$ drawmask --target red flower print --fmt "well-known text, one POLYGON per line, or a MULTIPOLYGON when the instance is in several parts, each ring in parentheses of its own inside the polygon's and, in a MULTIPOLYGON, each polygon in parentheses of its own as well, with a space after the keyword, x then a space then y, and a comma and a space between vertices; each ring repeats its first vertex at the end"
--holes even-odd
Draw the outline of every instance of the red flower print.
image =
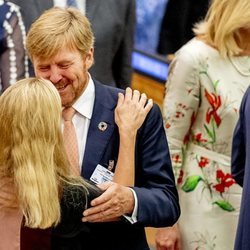
POLYGON ((211 117, 213 117, 216 123, 217 127, 220 125, 221 121, 221 119, 217 113, 218 110, 221 106, 221 97, 216 95, 213 93, 210 94, 205 88, 205 97, 206 97, 208 101, 211 106, 212 107, 208 109, 206 116, 206 122, 209 123, 210 123, 211 117))
POLYGON ((178 103, 177 106, 177 111, 175 113, 175 118, 178 118, 186 116, 185 115, 185 110, 187 110, 187 109, 186 105, 182 104, 183 103, 178 103), (184 113, 183 111, 184 109, 184 113))
POLYGON ((197 133, 197 134, 193 136, 193 140, 197 141, 198 142, 207 142, 207 140, 202 138, 202 133, 197 133))
POLYGON ((235 180, 233 178, 231 174, 227 173, 226 174, 221 170, 217 170, 216 172, 216 176, 217 180, 219 183, 213 186, 218 192, 223 193, 225 192, 225 188, 229 188, 231 185, 235 184, 235 180))
POLYGON ((187 144, 189 140, 189 131, 185 136, 183 142, 185 143, 183 144, 187 144))
POLYGON ((177 184, 181 184, 183 181, 183 177, 184 173, 182 169, 181 171, 180 169, 179 176, 177 179, 177 184))
POLYGON ((185 104, 179 103, 178 106, 179 107, 185 110, 187 110, 187 106, 185 104))
POLYGON ((180 111, 176 111, 175 117, 177 118, 184 117, 184 114, 180 111))
POLYGON ((172 161, 176 164, 181 163, 181 158, 179 154, 177 154, 172 157, 172 161))
POLYGON ((166 129, 170 128, 171 127, 170 123, 166 123, 165 125, 166 129))
POLYGON ((203 157, 201 157, 199 162, 198 163, 199 167, 202 168, 206 167, 206 166, 209 162, 209 160, 207 158, 203 157))
POLYGON ((189 131, 187 133, 184 138, 183 142, 185 143, 183 144, 187 144, 189 140, 190 130, 192 127, 196 119, 196 115, 194 111, 191 116, 190 127, 189 131))

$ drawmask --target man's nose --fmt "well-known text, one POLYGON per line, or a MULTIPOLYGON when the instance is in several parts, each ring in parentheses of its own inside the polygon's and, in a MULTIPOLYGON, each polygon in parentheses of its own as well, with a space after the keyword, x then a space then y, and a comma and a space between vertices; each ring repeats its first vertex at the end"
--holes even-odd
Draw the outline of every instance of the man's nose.
POLYGON ((59 69, 56 67, 52 67, 51 70, 50 74, 49 79, 52 83, 55 83, 59 82, 62 78, 62 76, 59 69))

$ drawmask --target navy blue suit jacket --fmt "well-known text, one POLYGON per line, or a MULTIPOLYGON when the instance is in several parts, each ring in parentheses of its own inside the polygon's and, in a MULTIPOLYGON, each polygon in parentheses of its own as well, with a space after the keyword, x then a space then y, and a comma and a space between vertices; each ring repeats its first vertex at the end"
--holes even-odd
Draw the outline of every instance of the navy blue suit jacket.
POLYGON ((249 239, 250 231, 250 174, 250 88, 248 88, 242 100, 240 111, 240 117, 237 124, 234 132, 232 152, 232 174, 236 181, 239 185, 243 186, 243 191, 239 219, 236 237, 235 244, 235 249, 240 250, 250 250, 250 237, 249 239))
MULTIPOLYGON (((93 223, 92 234, 97 238, 91 241, 98 245, 89 249, 115 249, 113 250, 124 249, 128 250, 137 249, 148 249, 144 230, 144 226, 160 227, 173 225, 177 220, 180 214, 177 191, 172 170, 169 152, 160 109, 157 105, 154 105, 142 126, 138 131, 136 145, 135 178, 135 187, 133 187, 138 199, 138 222, 133 225, 126 221, 122 221, 113 223, 93 223)), ((107 167, 110 159, 117 161, 119 146, 119 136, 118 129, 114 121, 114 112, 117 102, 119 89, 103 85, 94 80, 95 86, 95 100, 93 114, 90 123, 82 169, 82 176, 89 179, 97 164, 107 167), (105 122, 109 125, 105 131, 100 131, 97 125, 101 122, 105 122)))

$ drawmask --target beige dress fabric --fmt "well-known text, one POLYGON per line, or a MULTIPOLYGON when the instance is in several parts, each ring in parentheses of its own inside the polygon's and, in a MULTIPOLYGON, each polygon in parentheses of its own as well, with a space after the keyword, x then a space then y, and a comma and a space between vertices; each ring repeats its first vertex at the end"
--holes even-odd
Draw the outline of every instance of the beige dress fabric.
POLYGON ((194 38, 178 51, 174 60, 171 65, 168 80, 166 84, 166 93, 163 108, 164 121, 179 193, 181 208, 181 216, 179 222, 184 250, 192 250, 196 249, 203 250, 231 250, 233 247, 238 219, 242 191, 240 186, 236 184, 231 175, 231 148, 233 132, 238 119, 240 103, 244 93, 250 84, 250 57, 245 56, 222 59, 217 50, 194 38))

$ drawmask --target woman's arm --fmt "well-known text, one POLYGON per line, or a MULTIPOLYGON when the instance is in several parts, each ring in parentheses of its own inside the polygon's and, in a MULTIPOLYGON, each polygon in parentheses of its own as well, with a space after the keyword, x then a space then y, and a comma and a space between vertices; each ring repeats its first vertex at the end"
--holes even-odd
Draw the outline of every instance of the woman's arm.
POLYGON ((125 94, 119 93, 118 101, 117 106, 115 112, 115 121, 119 129, 120 142, 118 159, 115 172, 113 181, 126 186, 134 186, 134 177, 135 173, 134 169, 135 163, 135 146, 137 130, 140 128, 146 117, 148 113, 151 109, 153 105, 152 99, 147 100, 147 96, 143 93, 142 95, 138 90, 131 91, 133 90, 127 87, 125 94))

